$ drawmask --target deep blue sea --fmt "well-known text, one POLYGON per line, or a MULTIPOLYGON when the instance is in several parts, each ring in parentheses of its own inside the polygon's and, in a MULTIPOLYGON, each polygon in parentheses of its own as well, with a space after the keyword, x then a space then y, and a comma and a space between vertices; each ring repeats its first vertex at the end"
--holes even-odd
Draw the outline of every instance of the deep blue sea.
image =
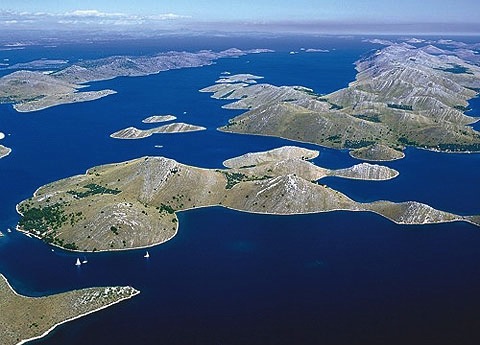
MULTIPOLYGON (((9 59, 10 64, 44 58, 75 60, 121 54, 139 55, 170 50, 186 50, 240 48, 272 48, 277 52, 220 60, 211 66, 170 71, 147 77, 121 78, 91 84, 90 89, 112 88, 119 93, 97 101, 56 107, 33 113, 17 113, 8 105, 0 105, 0 130, 9 135, 0 143, 13 148, 11 155, 0 160, 0 229, 7 235, 0 239, 0 270, 19 293, 36 296, 92 286, 131 285, 142 292, 135 298, 59 327, 48 336, 32 343, 46 345, 123 344, 148 345, 365 344, 480 344, 480 229, 464 223, 423 226, 400 226, 374 214, 343 212, 295 216, 271 216, 246 214, 217 207, 180 212, 180 233, 170 241, 150 250, 151 258, 144 260, 142 250, 108 253, 86 254, 89 263, 78 268, 74 264, 78 254, 55 249, 15 232, 5 233, 6 228, 14 228, 18 218, 14 206, 45 183, 83 172, 93 166, 148 155, 163 155, 184 163, 204 167, 222 167, 222 160, 251 151, 259 151, 296 143, 275 138, 221 133, 215 129, 240 112, 220 108, 226 101, 215 100, 197 90, 215 83, 221 72, 250 73, 265 77, 264 82, 280 85, 304 85, 320 93, 329 93, 345 86, 355 78, 354 61, 372 49, 380 47, 355 38, 293 37, 235 39, 220 38, 108 42, 89 44, 62 44, 54 48, 31 46, 15 51, 0 51, 0 60, 9 59), (112 132, 130 126, 150 128, 140 120, 155 114, 175 114, 180 121, 205 126, 209 130, 194 133, 157 135, 141 140, 116 140, 109 137, 112 132), (330 53, 288 53, 302 48, 330 49, 330 53)), ((400 171, 400 177, 386 182, 369 182, 329 178, 322 181, 359 201, 386 199, 396 201, 417 200, 447 211, 463 214, 480 214, 480 154, 443 154, 408 148, 405 159, 385 164, 400 171)), ((345 152, 297 143, 301 146, 321 150, 315 163, 332 168, 346 167, 358 163, 345 152)), ((480 115, 480 101, 476 99, 471 101, 472 115, 480 115)))

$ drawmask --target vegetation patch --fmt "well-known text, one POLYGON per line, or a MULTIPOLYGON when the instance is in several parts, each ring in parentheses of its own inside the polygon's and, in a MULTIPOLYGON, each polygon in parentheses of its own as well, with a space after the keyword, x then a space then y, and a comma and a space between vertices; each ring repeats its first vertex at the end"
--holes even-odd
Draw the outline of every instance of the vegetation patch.
POLYGON ((398 140, 400 143, 406 146, 418 146, 420 145, 416 142, 409 139, 405 137, 400 137, 398 140))
POLYGON ((162 212, 166 212, 170 214, 172 214, 176 211, 169 205, 167 205, 162 203, 159 208, 159 211, 162 212))
POLYGON ((263 180, 268 179, 273 177, 268 175, 260 176, 248 176, 242 173, 236 173, 221 171, 225 176, 227 179, 227 185, 226 183, 225 189, 230 189, 234 186, 240 182, 249 181, 263 180))
POLYGON ((380 123, 382 122, 378 114, 358 114, 354 116, 357 117, 357 118, 371 122, 380 123))
POLYGON ((455 105, 454 108, 460 111, 465 112, 471 110, 471 108, 467 106, 467 107, 459 105, 455 105))
POLYGON ((225 99, 232 95, 235 91, 236 90, 234 90, 227 92, 228 93, 222 95, 221 98, 221 99, 225 99))
POLYGON ((474 74, 470 72, 469 69, 463 66, 456 64, 449 64, 453 67, 443 68, 435 68, 435 69, 455 74, 463 74, 461 73, 468 74, 474 74))
POLYGON ((373 145, 375 143, 374 141, 362 140, 354 141, 350 140, 346 140, 345 143, 345 147, 356 149, 365 147, 373 145))
POLYGON ((19 210, 23 215, 19 222, 20 227, 25 231, 31 232, 35 231, 41 234, 51 230, 59 229, 68 219, 64 212, 63 206, 57 202, 56 204, 43 207, 34 207, 26 209, 25 207, 21 206, 19 210))
POLYGON ((241 173, 237 173, 223 172, 223 173, 227 179, 226 189, 230 189, 235 185, 240 182, 245 180, 247 176, 246 175, 241 173))
POLYGON ((67 191, 67 193, 72 195, 77 198, 83 198, 94 195, 99 194, 111 194, 115 195, 120 193, 121 191, 117 189, 110 189, 106 187, 101 186, 97 184, 92 183, 82 187, 89 190, 81 192, 79 191, 75 191, 71 190, 67 191))
POLYGON ((389 103, 388 102, 387 107, 395 109, 406 110, 411 111, 413 110, 413 106, 412 105, 408 105, 398 104, 389 103))
POLYGON ((332 103, 329 102, 330 106, 330 108, 328 109, 333 110, 339 110, 343 109, 343 106, 332 103))

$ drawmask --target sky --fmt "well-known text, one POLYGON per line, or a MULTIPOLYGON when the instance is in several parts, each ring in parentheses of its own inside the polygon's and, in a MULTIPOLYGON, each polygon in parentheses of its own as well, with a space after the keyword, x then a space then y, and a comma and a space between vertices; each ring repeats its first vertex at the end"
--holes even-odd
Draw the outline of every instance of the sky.
POLYGON ((334 24, 363 25, 423 24, 427 27, 434 24, 440 27, 446 24, 451 25, 480 27, 478 16, 480 12, 480 0, 474 0, 220 0, 80 0, 0 0, 0 25, 12 27, 54 24, 73 25, 91 24, 120 26, 125 25, 171 25, 175 22, 184 25, 203 23, 224 23, 249 24, 263 26, 273 25, 277 27, 283 24, 291 27, 298 23, 299 27, 334 24))

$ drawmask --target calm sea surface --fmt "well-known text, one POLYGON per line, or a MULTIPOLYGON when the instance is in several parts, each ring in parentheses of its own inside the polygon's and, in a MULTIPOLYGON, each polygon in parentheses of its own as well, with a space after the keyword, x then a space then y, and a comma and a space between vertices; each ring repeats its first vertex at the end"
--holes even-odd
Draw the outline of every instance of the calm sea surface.
MULTIPOLYGON (((20 293, 37 296, 86 287, 130 284, 142 292, 137 297, 58 328, 48 336, 33 343, 42 345, 159 344, 209 344, 478 344, 480 340, 480 229, 468 224, 457 223, 428 226, 399 226, 374 214, 342 212, 302 216, 268 216, 247 214, 216 207, 179 213, 180 232, 166 244, 152 248, 150 260, 143 259, 143 251, 87 254, 89 263, 79 268, 74 266, 77 255, 49 247, 41 242, 13 232, 0 239, 0 270, 20 293)), ((265 150, 295 143, 282 139, 221 133, 215 130, 240 111, 220 109, 224 103, 197 90, 213 83, 223 71, 263 75, 266 82, 278 85, 303 85, 325 94, 346 86, 355 76, 353 61, 377 46, 356 39, 310 38, 295 37, 248 40, 219 38, 207 40, 164 40, 82 45, 60 45, 55 48, 34 46, 18 51, 0 51, 0 61, 7 58, 13 63, 48 58, 75 60, 121 54, 139 55, 169 50, 186 50, 240 48, 273 48, 277 53, 244 56, 237 59, 224 59, 211 66, 166 72, 153 76, 117 79, 91 84, 91 90, 111 88, 119 93, 97 101, 56 107, 33 113, 17 113, 8 105, 0 105, 0 129, 8 135, 1 143, 13 148, 12 155, 0 160, 0 230, 14 227, 18 219, 14 206, 43 184, 84 171, 93 166, 148 155, 164 155, 183 163, 218 169, 225 159, 248 152, 265 150), (111 139, 108 134, 128 126, 151 128, 140 120, 155 114, 175 114, 180 121, 205 126, 207 131, 184 134, 156 135, 142 140, 126 141, 111 139), (330 53, 288 53, 302 48, 330 49, 330 53)), ((480 154, 442 154, 408 148, 405 159, 386 164, 400 172, 399 178, 385 182, 356 181, 328 178, 323 182, 359 201, 386 199, 396 201, 417 200, 441 209, 462 214, 480 214, 480 154)), ((315 163, 331 168, 340 168, 359 163, 346 152, 299 144, 322 151, 315 163)), ((472 115, 480 115, 480 101, 471 101, 472 115)))

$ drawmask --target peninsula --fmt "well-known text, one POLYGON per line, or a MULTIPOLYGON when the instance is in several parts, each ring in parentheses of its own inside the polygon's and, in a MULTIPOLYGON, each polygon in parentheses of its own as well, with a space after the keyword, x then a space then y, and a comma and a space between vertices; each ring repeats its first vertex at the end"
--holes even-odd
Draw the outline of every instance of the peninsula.
POLYGON ((81 289, 43 297, 28 297, 17 294, 9 284, 4 276, 0 274, 0 328, 0 332, 3 345, 9 345, 22 344, 28 341, 44 337, 59 325, 113 305, 136 295, 140 292, 131 287, 106 287, 81 289))
POLYGON ((417 48, 406 43, 392 44, 371 53, 356 62, 357 77, 347 88, 325 95, 316 94, 313 90, 300 86, 278 86, 257 83, 259 77, 246 75, 223 75, 215 84, 199 91, 213 93, 212 98, 233 101, 223 107, 227 109, 246 109, 245 113, 231 119, 228 124, 219 130, 228 132, 274 136, 334 148, 351 148, 353 157, 373 161, 384 161, 402 158, 405 145, 447 152, 480 152, 480 134, 469 125, 479 120, 463 113, 468 109, 468 100, 477 96, 480 88, 480 67, 475 64, 452 53, 430 46, 417 48))
POLYGON ((370 180, 383 180, 393 178, 399 173, 387 167, 363 163, 346 169, 331 170, 317 166, 309 161, 317 156, 320 152, 298 147, 287 146, 264 152, 250 153, 224 161, 225 169, 206 169, 185 165, 165 157, 144 157, 124 162, 90 168, 86 173, 57 181, 38 188, 33 197, 17 204, 17 210, 21 216, 17 229, 28 233, 49 243, 69 250, 92 251, 119 250, 152 246, 169 240, 177 233, 178 227, 177 211, 218 205, 245 212, 286 215, 324 212, 338 210, 374 212, 400 224, 425 224, 458 221, 464 221, 479 225, 480 217, 463 216, 437 210, 427 205, 412 201, 399 203, 380 201, 369 203, 357 202, 319 182, 323 177, 330 176, 370 180))

